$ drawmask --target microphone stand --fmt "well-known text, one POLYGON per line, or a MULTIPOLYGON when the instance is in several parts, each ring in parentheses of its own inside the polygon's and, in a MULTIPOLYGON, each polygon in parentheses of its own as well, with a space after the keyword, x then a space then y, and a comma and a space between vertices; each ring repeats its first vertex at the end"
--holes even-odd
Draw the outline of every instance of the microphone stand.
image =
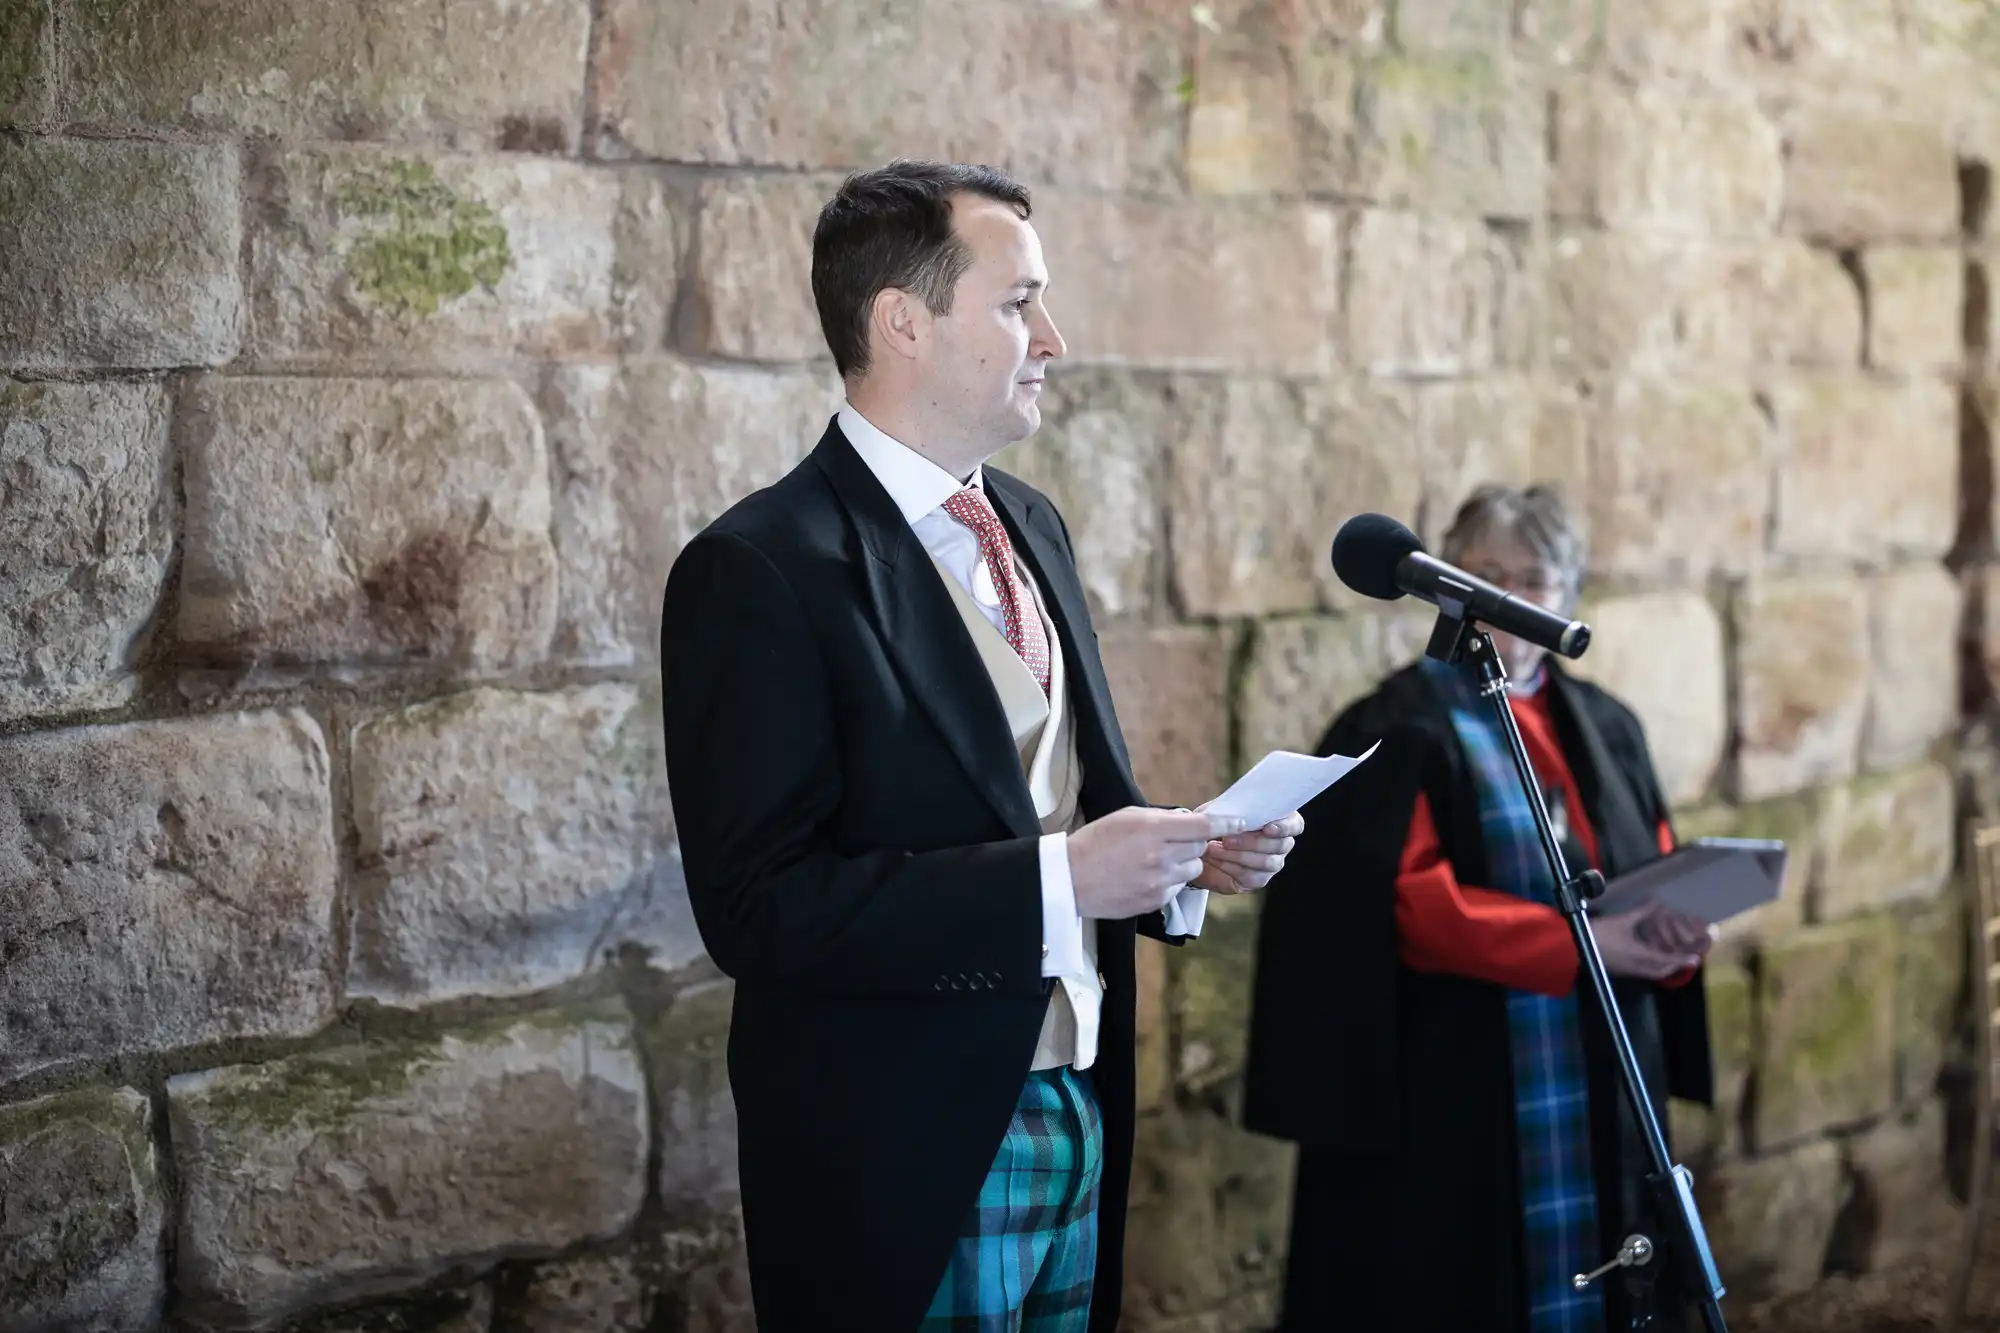
MULTIPOLYGON (((1586 977, 1606 1019, 1627 1096, 1643 1136, 1653 1170, 1645 1179, 1660 1224, 1667 1229, 1665 1252, 1681 1287, 1697 1297, 1707 1333, 1728 1333, 1718 1302, 1724 1293, 1693 1196, 1693 1177, 1686 1167, 1672 1163, 1606 969, 1586 918, 1584 903, 1604 891, 1603 877, 1594 868, 1572 878, 1554 832, 1544 799, 1508 701, 1507 675, 1490 636, 1460 609, 1448 607, 1441 611, 1425 654, 1451 664, 1470 664, 1480 677, 1480 693, 1492 704, 1524 787, 1553 879, 1557 905, 1570 927, 1586 977)), ((1616 1269, 1624 1269, 1633 1295, 1631 1327, 1637 1331, 1657 1328, 1650 1305, 1651 1290, 1660 1270, 1652 1264, 1661 1248, 1645 1235, 1628 1236, 1613 1259, 1591 1273, 1577 1275, 1572 1281, 1579 1291, 1616 1269)))

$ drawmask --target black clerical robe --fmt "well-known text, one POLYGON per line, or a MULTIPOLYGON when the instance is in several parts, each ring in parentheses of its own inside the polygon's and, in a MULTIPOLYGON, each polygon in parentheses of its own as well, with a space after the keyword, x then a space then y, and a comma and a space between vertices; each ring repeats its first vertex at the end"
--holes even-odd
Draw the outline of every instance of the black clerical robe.
MULTIPOLYGON (((1512 1333, 1526 1329, 1511 1056, 1505 987, 1469 977, 1412 970, 1400 961, 1395 913, 1399 867, 1419 795, 1427 799, 1438 837, 1461 885, 1486 884, 1477 791, 1443 699, 1415 667, 1400 671, 1334 721, 1317 752, 1356 754, 1381 741, 1370 763, 1308 805, 1305 834, 1265 896, 1258 942, 1245 1107, 1247 1127, 1301 1145, 1283 1330, 1397 1329, 1400 1333, 1512 1333)), ((1604 691, 1550 669, 1550 711, 1608 879, 1659 855, 1659 827, 1669 816, 1640 727, 1632 712, 1604 691)), ((1713 1082, 1701 975, 1675 988, 1619 979, 1615 994, 1664 1129, 1667 1095, 1709 1104, 1713 1082)), ((1641 1218, 1645 1152, 1622 1090, 1602 1013, 1580 983, 1583 1038, 1591 1092, 1591 1133, 1604 1257, 1641 1218)), ((1609 1328, 1622 1327, 1623 1292, 1613 1287, 1609 1328)))

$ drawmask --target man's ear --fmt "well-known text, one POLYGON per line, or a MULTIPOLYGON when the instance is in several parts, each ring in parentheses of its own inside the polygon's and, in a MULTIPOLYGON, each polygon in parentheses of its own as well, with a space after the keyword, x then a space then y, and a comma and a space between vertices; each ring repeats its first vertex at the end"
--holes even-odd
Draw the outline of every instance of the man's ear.
POLYGON ((921 342, 928 331, 929 312, 913 294, 898 288, 884 288, 871 302, 869 326, 872 340, 881 353, 914 360, 921 342))

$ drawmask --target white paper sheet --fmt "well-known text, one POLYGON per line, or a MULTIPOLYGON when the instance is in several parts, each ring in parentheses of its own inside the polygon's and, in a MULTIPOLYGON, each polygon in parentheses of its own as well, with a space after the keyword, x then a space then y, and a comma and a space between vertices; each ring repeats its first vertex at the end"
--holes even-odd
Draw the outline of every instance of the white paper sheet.
POLYGON ((1321 758, 1287 751, 1272 751, 1205 807, 1207 813, 1246 818, 1253 830, 1300 809, 1371 756, 1379 746, 1379 742, 1359 757, 1331 756, 1321 758))

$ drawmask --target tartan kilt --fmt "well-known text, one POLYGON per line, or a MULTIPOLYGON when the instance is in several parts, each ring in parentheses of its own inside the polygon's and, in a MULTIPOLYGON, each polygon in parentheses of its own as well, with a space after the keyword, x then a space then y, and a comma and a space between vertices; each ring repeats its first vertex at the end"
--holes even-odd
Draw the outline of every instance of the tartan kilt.
POLYGON ((965 1220, 944 1276, 921 1328, 926 1333, 1009 1333, 1020 1328, 1040 1333, 1081 1333, 1088 1325, 1097 1252, 1097 1211, 1102 1178, 1104 1137, 1100 1110, 1087 1077, 1066 1066, 1030 1074, 994 1161, 965 1220))

